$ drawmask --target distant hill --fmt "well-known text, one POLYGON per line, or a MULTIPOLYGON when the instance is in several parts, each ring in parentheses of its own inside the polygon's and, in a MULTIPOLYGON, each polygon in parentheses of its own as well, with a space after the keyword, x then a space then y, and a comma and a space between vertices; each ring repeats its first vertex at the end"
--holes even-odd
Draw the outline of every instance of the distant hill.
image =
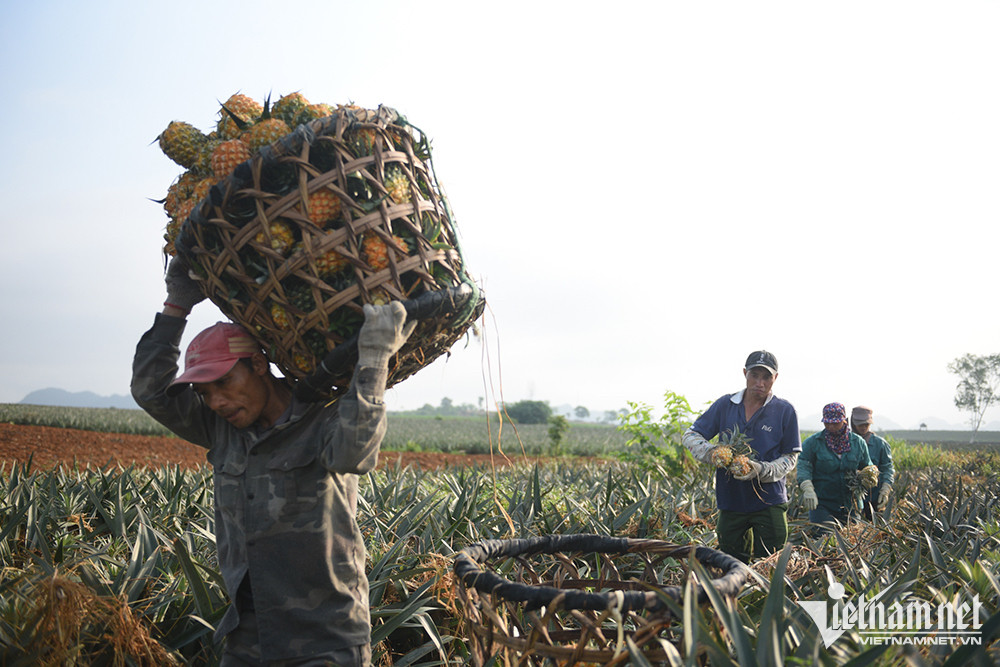
POLYGON ((121 395, 101 396, 90 391, 72 392, 56 388, 47 388, 29 393, 19 403, 24 404, 69 407, 100 408, 138 409, 138 405, 130 395, 121 395))
MULTIPOLYGON (((957 424, 933 417, 926 417, 909 426, 905 427, 887 417, 876 414, 874 428, 875 432, 886 431, 895 431, 907 429, 917 430, 921 423, 931 430, 972 430, 966 425, 957 424)), ((799 426, 802 431, 815 431, 820 429, 821 414, 814 413, 807 415, 799 415, 799 426)))

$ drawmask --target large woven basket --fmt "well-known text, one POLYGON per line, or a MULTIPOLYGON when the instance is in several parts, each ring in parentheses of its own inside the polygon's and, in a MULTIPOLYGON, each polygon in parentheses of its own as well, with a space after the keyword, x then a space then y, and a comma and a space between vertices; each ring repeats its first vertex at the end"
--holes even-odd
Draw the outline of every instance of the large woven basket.
POLYGON ((683 603, 684 583, 684 566, 693 556, 714 579, 696 583, 697 602, 704 605, 708 599, 705 587, 711 585, 723 598, 736 598, 749 576, 749 569, 737 559, 707 547, 678 545, 657 540, 621 538, 579 534, 508 540, 486 540, 463 549, 455 558, 457 600, 467 632, 472 663, 478 667, 490 663, 499 665, 586 664, 605 665, 626 664, 635 652, 653 664, 670 661, 664 643, 679 644, 683 629, 678 627, 667 600, 683 603))
POLYGON ((467 269, 449 207, 433 171, 428 139, 394 110, 382 106, 377 110, 342 108, 333 115, 303 125, 237 167, 229 177, 215 185, 184 222, 176 240, 176 251, 189 262, 207 297, 235 322, 247 328, 261 343, 271 360, 288 379, 311 380, 326 398, 336 396, 348 386, 357 357, 339 348, 353 348, 363 319, 362 306, 398 300, 410 303, 429 294, 445 294, 448 307, 435 309, 419 325, 390 367, 389 387, 441 357, 471 327, 486 305, 467 269), (334 219, 323 224, 314 223, 317 192, 331 193, 340 206, 334 219))

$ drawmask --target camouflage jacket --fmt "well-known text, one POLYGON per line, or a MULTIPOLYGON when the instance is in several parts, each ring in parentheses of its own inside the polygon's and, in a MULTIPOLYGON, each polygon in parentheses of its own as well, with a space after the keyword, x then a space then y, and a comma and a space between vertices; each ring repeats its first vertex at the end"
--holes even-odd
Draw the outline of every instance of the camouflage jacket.
MULTIPOLYGON (((382 399, 386 378, 385 369, 359 368, 347 393, 331 406, 293 401, 288 419, 260 434, 254 428, 236 429, 205 406, 200 397, 190 387, 171 398, 164 391, 178 371, 179 346, 185 320, 158 314, 153 327, 140 338, 133 363, 132 392, 140 407, 178 436, 208 449, 207 457, 214 470, 216 535, 220 569, 232 601, 247 574, 259 623, 261 650, 266 661, 306 656, 370 642, 370 624, 364 543, 356 521, 358 476, 374 469, 387 423, 382 399)), ((216 630, 219 641, 239 624, 237 609, 231 605, 216 630)))

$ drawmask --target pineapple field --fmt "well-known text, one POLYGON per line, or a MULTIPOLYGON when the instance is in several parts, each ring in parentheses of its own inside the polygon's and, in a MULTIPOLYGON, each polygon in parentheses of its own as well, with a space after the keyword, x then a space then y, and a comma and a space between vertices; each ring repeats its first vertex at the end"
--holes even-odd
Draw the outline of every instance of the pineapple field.
MULTIPOLYGON (((671 607, 672 617, 655 640, 664 665, 985 665, 1000 662, 1000 460, 992 450, 948 450, 895 441, 898 478, 886 515, 823 535, 813 535, 795 498, 789 507, 790 541, 785 551, 751 564, 749 579, 733 600, 711 595, 701 606, 691 594, 671 607), (979 641, 888 644, 854 626, 829 645, 801 603, 826 599, 838 585, 846 599, 879 599, 888 603, 914 598, 943 605, 976 600, 980 623, 966 638, 979 641)), ((216 665, 219 649, 210 640, 228 600, 216 568, 211 469, 167 459, 176 452, 158 450, 156 460, 123 458, 140 447, 145 435, 19 425, 28 430, 29 443, 74 451, 73 432, 116 443, 121 466, 77 458, 77 466, 13 462, 5 454, 0 479, 0 665, 216 665)), ((564 456, 539 459, 521 453, 516 443, 503 442, 508 457, 437 452, 474 465, 434 467, 392 458, 407 452, 387 452, 386 462, 361 480, 358 520, 367 541, 375 665, 457 665, 475 663, 472 616, 452 570, 457 553, 477 542, 565 534, 661 540, 677 545, 715 545, 713 472, 706 466, 670 470, 607 458, 564 456)), ((617 664, 652 664, 635 640, 636 618, 606 614, 595 629, 617 664)), ((715 576, 698 563, 677 555, 660 560, 655 573, 662 582, 691 592, 694 579, 715 576)), ((512 636, 543 616, 528 609, 498 617, 512 636)), ((513 664, 523 656, 480 637, 479 646, 491 646, 498 664, 513 664)), ((587 553, 567 555, 563 560, 580 572, 594 571, 587 553)), ((522 570, 513 561, 488 563, 499 575, 515 579, 522 570)), ((401 422, 414 431, 396 434, 401 442, 415 443, 422 424, 401 422)), ((0 430, 0 442, 6 448, 11 424, 0 430)), ((526 664, 555 664, 538 654, 526 664)), ((630 572, 614 559, 596 562, 630 572)), ((405 429, 390 418, 390 432, 405 429)))

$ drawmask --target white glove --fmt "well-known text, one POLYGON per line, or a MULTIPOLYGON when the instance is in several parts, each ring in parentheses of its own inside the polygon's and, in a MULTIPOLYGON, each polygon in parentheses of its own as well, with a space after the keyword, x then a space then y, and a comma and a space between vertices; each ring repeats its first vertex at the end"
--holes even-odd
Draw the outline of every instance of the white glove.
POLYGON ((802 493, 802 504, 808 511, 815 510, 818 506, 818 498, 814 489, 812 480, 804 480, 799 483, 802 493))
POLYGON ((877 511, 883 511, 886 507, 889 499, 891 495, 892 485, 887 483, 882 486, 879 492, 876 507, 877 511))
POLYGON ((385 305, 375 306, 366 303, 363 307, 365 321, 360 330, 358 339, 359 365, 375 368, 387 368, 390 359, 400 348, 411 334, 417 322, 406 322, 406 309, 399 301, 393 301, 385 305))
POLYGON ((750 471, 744 475, 734 475, 734 478, 741 481, 748 481, 759 477, 763 468, 762 464, 756 461, 749 460, 750 471))

